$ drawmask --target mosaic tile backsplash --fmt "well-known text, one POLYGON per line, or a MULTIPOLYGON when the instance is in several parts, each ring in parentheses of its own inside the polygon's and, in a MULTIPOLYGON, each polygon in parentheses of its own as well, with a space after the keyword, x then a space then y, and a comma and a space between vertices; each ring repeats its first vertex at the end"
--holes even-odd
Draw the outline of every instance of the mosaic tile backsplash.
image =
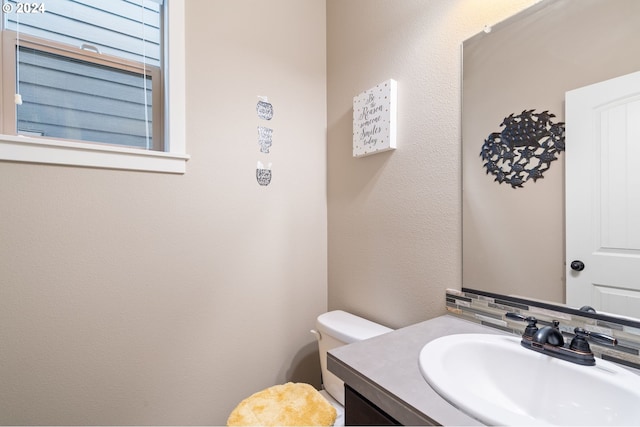
POLYGON ((446 294, 446 307, 449 313, 461 318, 518 335, 522 335, 527 323, 506 318, 505 313, 510 312, 518 313, 526 317, 531 316, 537 318, 539 327, 551 325, 553 320, 558 320, 560 330, 563 334, 566 342, 570 342, 573 337, 574 328, 581 327, 587 330, 612 336, 618 339, 618 345, 613 347, 598 344, 590 340, 590 344, 593 354, 597 357, 634 368, 640 369, 640 328, 630 326, 624 321, 618 322, 614 319, 603 320, 577 314, 558 311, 528 304, 526 300, 518 298, 517 302, 510 299, 503 299, 498 295, 488 296, 476 291, 447 289, 446 294))

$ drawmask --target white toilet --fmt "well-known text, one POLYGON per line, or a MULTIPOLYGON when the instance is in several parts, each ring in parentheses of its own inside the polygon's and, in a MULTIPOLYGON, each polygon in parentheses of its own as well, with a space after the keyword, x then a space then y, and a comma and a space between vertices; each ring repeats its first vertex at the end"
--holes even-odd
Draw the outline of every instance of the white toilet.
POLYGON ((317 330, 311 331, 317 335, 321 365, 323 388, 321 392, 338 411, 338 417, 333 425, 337 426, 344 425, 344 382, 327 370, 327 351, 337 347, 377 336, 394 330, 341 310, 335 310, 323 314, 317 317, 316 326, 317 330))

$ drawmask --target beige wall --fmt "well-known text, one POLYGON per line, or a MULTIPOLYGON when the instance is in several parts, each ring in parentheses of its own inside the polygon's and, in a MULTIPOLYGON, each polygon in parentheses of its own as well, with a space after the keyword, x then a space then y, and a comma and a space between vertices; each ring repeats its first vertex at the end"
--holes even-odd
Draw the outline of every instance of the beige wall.
POLYGON ((0 424, 204 425, 223 424, 234 405, 258 389, 292 379, 319 383, 317 346, 309 332, 318 314, 327 310, 326 211, 326 26, 323 0, 188 0, 186 14, 187 148, 191 157, 184 176, 0 162, 0 424), (257 141, 256 95, 267 95, 275 108, 273 154, 260 156, 257 141), (269 187, 257 186, 254 167, 259 159, 273 161, 273 181, 269 187))
POLYGON ((394 327, 400 327, 444 313, 444 290, 448 287, 459 288, 461 283, 460 118, 461 42, 481 30, 487 24, 493 24, 531 4, 534 0, 402 0, 327 0, 328 149, 329 287, 329 309, 342 308, 394 327), (361 158, 352 158, 352 97, 390 78, 398 81, 398 150, 361 158))

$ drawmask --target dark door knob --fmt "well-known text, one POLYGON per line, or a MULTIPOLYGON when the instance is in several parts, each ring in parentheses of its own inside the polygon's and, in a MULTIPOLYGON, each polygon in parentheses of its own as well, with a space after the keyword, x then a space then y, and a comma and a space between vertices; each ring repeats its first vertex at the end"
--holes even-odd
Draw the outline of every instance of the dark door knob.
POLYGON ((575 260, 571 262, 570 266, 572 270, 576 271, 580 271, 584 270, 585 266, 585 265, 582 261, 578 260, 575 260))

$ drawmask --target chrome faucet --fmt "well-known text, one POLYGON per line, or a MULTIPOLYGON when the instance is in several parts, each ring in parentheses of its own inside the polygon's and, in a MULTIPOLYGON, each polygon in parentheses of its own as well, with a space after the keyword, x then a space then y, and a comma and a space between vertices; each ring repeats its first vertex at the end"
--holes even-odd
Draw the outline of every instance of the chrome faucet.
POLYGON ((587 338, 591 339, 597 343, 612 346, 617 345, 617 339, 607 335, 588 331, 582 328, 574 328, 574 337, 569 345, 565 345, 564 337, 562 333, 559 329, 559 321, 553 320, 551 326, 545 326, 541 328, 537 328, 537 319, 533 317, 526 317, 516 313, 506 313, 506 317, 511 319, 529 322, 522 336, 521 345, 526 348, 531 350, 574 363, 587 366, 591 366, 595 365, 595 358, 593 353, 590 348, 587 338))

